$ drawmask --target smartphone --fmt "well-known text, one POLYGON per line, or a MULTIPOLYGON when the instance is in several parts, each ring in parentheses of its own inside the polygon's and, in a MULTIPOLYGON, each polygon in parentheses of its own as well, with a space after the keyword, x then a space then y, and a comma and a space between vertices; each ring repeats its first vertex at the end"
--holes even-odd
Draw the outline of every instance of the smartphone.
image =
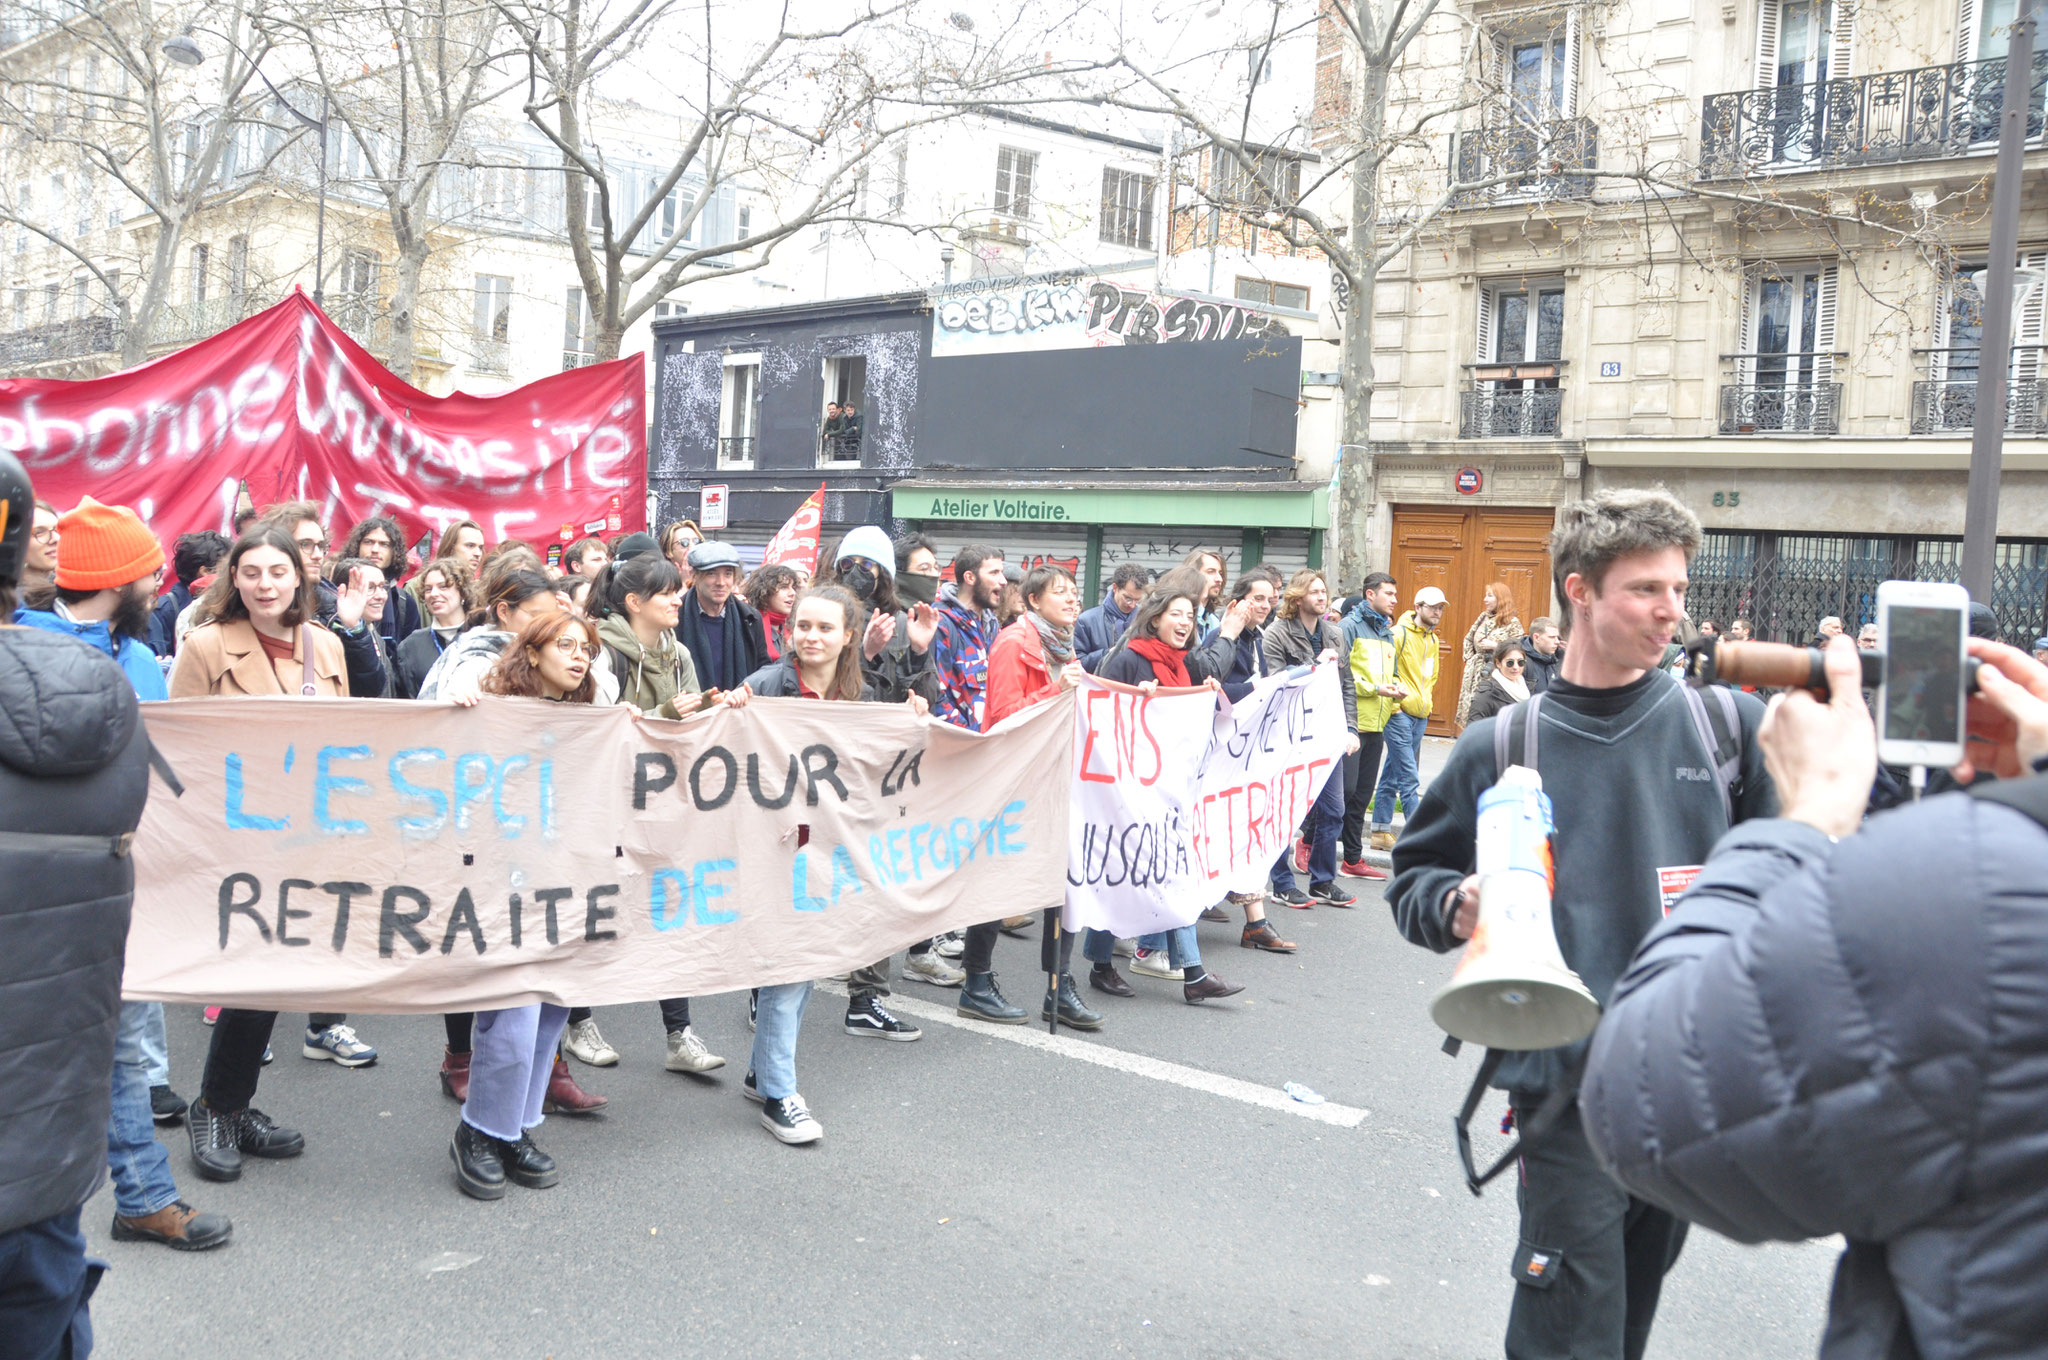
POLYGON ((1965 731, 1965 643, 1970 602, 1967 591, 1960 585, 1895 580, 1880 583, 1877 593, 1878 644, 1887 657, 1878 699, 1879 760, 1889 765, 1949 768, 1963 760, 1965 731))

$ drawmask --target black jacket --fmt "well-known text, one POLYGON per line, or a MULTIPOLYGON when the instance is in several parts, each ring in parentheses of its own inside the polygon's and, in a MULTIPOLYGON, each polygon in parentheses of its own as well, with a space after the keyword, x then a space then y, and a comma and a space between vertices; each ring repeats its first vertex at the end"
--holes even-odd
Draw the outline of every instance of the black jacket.
POLYGON ((112 846, 138 826, 148 791, 148 745, 132 683, 110 657, 64 636, 23 628, 0 628, 0 901, 0 1234, 76 1209, 94 1192, 103 1177, 123 961, 133 890, 133 862, 112 846))
POLYGON ((151 610, 147 643, 159 657, 169 657, 175 654, 176 634, 175 624, 178 616, 195 598, 189 587, 181 582, 173 581, 168 590, 158 598, 151 610))
MULTIPOLYGON (((417 696, 420 686, 445 648, 432 626, 413 630, 397 647, 394 654, 391 697, 411 699, 417 696)), ((454 645, 452 639, 446 645, 454 645)))
POLYGON ((1804 824, 1772 819, 1742 825, 1722 839, 1691 892, 1645 941, 1615 988, 1592 1045, 1581 1093, 1584 1127, 1604 1165, 1631 1191, 1740 1241, 1795 1240, 1840 1233, 1850 1242, 1836 1277, 1822 1360, 1974 1360, 2041 1355, 2048 1326, 2048 950, 2048 830, 2013 807, 1953 793, 1878 816, 1838 845, 1804 824))
POLYGON ((1526 685, 1532 694, 1544 692, 1555 677, 1564 655, 1561 650, 1546 656, 1536 649, 1532 637, 1524 635, 1519 644, 1527 660, 1524 675, 1526 685))
POLYGON ((1158 679, 1151 660, 1127 647, 1119 647, 1104 659, 1095 673, 1101 678, 1131 685, 1138 685, 1158 679))
POLYGON ((350 696, 360 698, 385 697, 392 692, 390 676, 380 638, 368 626, 362 626, 353 634, 338 624, 338 593, 335 587, 324 581, 317 581, 317 623, 330 629, 342 642, 346 664, 350 696))
MULTIPOLYGON (((794 657, 786 656, 746 676, 745 685, 755 697, 802 697, 794 657)), ((864 674, 861 701, 874 702, 878 696, 864 674)))
MULTIPOLYGON (((1628 687, 1590 692, 1559 682, 1540 707, 1537 764, 1555 816, 1553 919, 1561 953, 1602 1005, 1643 938, 1664 918, 1666 886, 1684 870, 1701 865, 1730 824, 1713 771, 1714 753, 1705 749, 1677 679, 1652 670, 1628 687)), ((1474 867, 1477 799, 1496 779, 1493 728, 1505 715, 1468 724, 1392 850, 1394 879, 1387 894, 1397 925, 1410 941, 1443 953, 1462 944, 1449 931, 1443 908, 1446 896, 1474 867)), ((1764 709, 1752 696, 1736 695, 1743 736, 1740 782, 1734 801, 1734 821, 1776 814, 1776 796, 1754 737, 1764 709)), ((1494 1084, 1527 1096, 1539 1096, 1562 1084, 1580 1056, 1576 1048, 1508 1053, 1494 1084)))
POLYGON ((735 593, 727 600, 722 618, 725 626, 723 654, 716 656, 703 626, 704 615, 693 589, 683 593, 679 622, 675 630, 678 639, 690 653, 697 676, 705 691, 734 689, 766 664, 766 646, 760 613, 735 593))
MULTIPOLYGON (((1468 710, 1467 724, 1475 723, 1484 718, 1489 718, 1518 701, 1501 685, 1491 670, 1475 689, 1468 710)), ((1532 684, 1529 692, 1537 692, 1532 684)))

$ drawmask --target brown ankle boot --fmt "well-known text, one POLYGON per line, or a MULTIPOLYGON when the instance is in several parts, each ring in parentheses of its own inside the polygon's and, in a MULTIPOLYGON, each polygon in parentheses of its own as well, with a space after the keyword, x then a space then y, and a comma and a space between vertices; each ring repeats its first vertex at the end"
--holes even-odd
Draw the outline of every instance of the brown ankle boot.
POLYGON ((576 1083, 565 1060, 557 1053, 543 1105, 544 1113, 559 1113, 575 1115, 592 1113, 606 1106, 608 1098, 583 1091, 576 1083))
POLYGON ((442 1088, 447 1095, 459 1102, 466 1102, 472 1054, 468 1052, 458 1053, 444 1048, 444 1059, 440 1069, 440 1081, 442 1088))
POLYGON ((232 1231, 231 1221, 223 1215, 200 1213, 181 1200, 145 1217, 130 1219, 115 1214, 110 1235, 117 1241, 149 1241, 161 1243, 179 1251, 202 1251, 221 1245, 230 1238, 232 1231))

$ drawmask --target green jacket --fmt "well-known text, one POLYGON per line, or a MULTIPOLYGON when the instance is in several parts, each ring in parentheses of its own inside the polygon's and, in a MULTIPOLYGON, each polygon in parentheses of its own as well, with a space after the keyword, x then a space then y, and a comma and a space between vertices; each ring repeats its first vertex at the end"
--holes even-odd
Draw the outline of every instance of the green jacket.
POLYGON ((631 705, 641 712, 669 718, 681 716, 674 702, 679 694, 696 694, 702 692, 689 652, 681 646, 670 629, 662 632, 659 648, 649 654, 623 615, 612 614, 598 621, 598 633, 605 646, 605 655, 597 664, 609 664, 619 682, 620 702, 631 705))
POLYGON ((1378 687, 1395 682, 1395 644, 1392 636, 1360 627, 1346 630, 1351 639, 1348 662, 1355 695, 1357 730, 1368 733, 1383 731, 1396 706, 1396 700, 1377 693, 1378 687))

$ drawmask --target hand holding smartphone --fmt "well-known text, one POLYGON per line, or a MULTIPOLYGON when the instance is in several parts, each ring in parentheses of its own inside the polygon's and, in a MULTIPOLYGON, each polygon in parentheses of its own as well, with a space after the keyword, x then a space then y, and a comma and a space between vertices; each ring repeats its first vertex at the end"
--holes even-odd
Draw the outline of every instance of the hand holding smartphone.
POLYGON ((1877 593, 1879 643, 1887 660, 1878 698, 1879 759, 1883 764, 1948 769, 1964 760, 1965 712, 1965 649, 1969 611, 1969 595, 1961 585, 1893 580, 1880 583, 1877 593))

